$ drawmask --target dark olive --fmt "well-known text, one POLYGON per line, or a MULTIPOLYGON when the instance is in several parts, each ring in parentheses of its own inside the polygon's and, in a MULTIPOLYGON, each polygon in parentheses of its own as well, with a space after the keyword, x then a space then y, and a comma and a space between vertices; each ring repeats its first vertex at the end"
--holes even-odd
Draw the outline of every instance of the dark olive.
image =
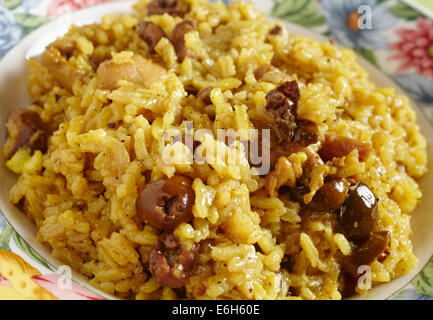
POLYGON ((337 231, 344 234, 346 238, 358 245, 360 244, 368 238, 374 226, 374 224, 377 218, 377 204, 375 196, 368 186, 361 182, 355 186, 354 190, 350 191, 348 196, 341 208, 339 220, 337 227, 337 231))
POLYGON ((384 253, 388 246, 390 239, 389 232, 385 231, 381 232, 373 232, 370 236, 366 242, 359 247, 353 250, 352 254, 345 260, 343 264, 343 268, 345 272, 352 276, 359 276, 358 271, 359 266, 367 266, 371 264, 375 259, 380 257, 384 253))
POLYGON ((208 105, 212 104, 211 97, 210 99, 210 94, 213 88, 209 87, 201 89, 200 89, 197 94, 197 100, 202 102, 204 105, 208 105))
POLYGON ((279 193, 284 193, 289 192, 291 200, 298 202, 302 205, 305 205, 304 208, 313 210, 314 211, 331 211, 339 209, 343 204, 346 200, 349 188, 349 184, 346 179, 336 179, 327 182, 317 191, 312 200, 312 201, 307 204, 304 203, 304 196, 310 192, 308 187, 303 185, 299 185, 293 188, 285 187, 284 186, 279 189, 279 193))
POLYGON ((340 292, 343 299, 349 298, 356 294, 356 288, 358 284, 358 277, 355 277, 348 274, 344 272, 343 272, 341 273, 340 273, 338 281, 339 281, 339 292, 340 292))
POLYGON ((144 21, 143 21, 138 24, 137 29, 137 33, 147 44, 151 53, 153 53, 156 51, 154 49, 161 39, 161 38, 166 37, 166 35, 162 28, 158 25, 152 22, 144 21))
POLYGON ((39 115, 34 111, 26 109, 14 109, 9 113, 6 125, 6 134, 7 140, 3 147, 3 153, 5 158, 9 159, 21 148, 29 148, 33 150, 37 149, 44 151, 46 148, 46 140, 43 131, 43 122, 39 115))
POLYGON ((284 186, 279 189, 279 193, 284 193, 289 192, 290 198, 293 201, 300 203, 301 205, 305 205, 304 200, 304 195, 308 194, 310 192, 308 187, 307 187, 303 185, 298 185, 295 187, 291 188, 284 186))
POLYGON ((191 276, 195 269, 198 261, 200 245, 195 243, 189 250, 182 249, 180 241, 178 237, 172 234, 163 233, 155 245, 149 256, 149 263, 150 271, 157 281, 164 286, 172 288, 178 288, 184 285, 185 281, 191 276))
POLYGON ((319 151, 318 152, 323 161, 331 161, 334 157, 339 158, 347 155, 356 148, 358 151, 360 161, 365 161, 368 157, 371 152, 372 148, 371 144, 366 143, 350 138, 333 134, 326 134, 323 142, 319 151))
POLYGON ((373 232, 365 243, 360 247, 355 248, 350 255, 343 260, 342 268, 343 272, 340 274, 339 281, 339 290, 342 295, 342 298, 348 298, 356 294, 356 288, 358 284, 358 280, 365 270, 359 270, 359 266, 368 266, 376 259, 380 259, 387 250, 389 244, 390 238, 389 232, 385 231, 380 232, 373 232))
POLYGON ((192 216, 192 208, 195 198, 191 180, 183 176, 176 175, 168 179, 161 179, 146 185, 139 195, 136 201, 136 205, 137 213, 143 221, 156 228, 167 230, 172 230, 181 223, 190 220, 192 216))
POLYGON ((173 16, 178 16, 183 17, 189 10, 189 6, 187 2, 182 0, 152 0, 147 6, 148 15, 162 15, 166 13, 173 16))
POLYGON ((309 145, 317 143, 318 141, 319 134, 317 126, 315 123, 307 120, 300 120, 297 122, 297 126, 294 133, 293 140, 295 142, 305 147, 309 146, 309 145))
POLYGON ((320 211, 331 211, 339 209, 345 201, 348 193, 349 188, 349 184, 346 179, 336 179, 325 183, 316 193, 313 198, 311 202, 307 204, 307 207, 313 209, 320 211))
POLYGON ((179 62, 183 62, 186 57, 190 57, 193 58, 195 54, 186 46, 184 36, 189 32, 197 30, 197 22, 194 20, 185 20, 180 23, 176 25, 171 35, 171 41, 174 46, 178 60, 179 62))

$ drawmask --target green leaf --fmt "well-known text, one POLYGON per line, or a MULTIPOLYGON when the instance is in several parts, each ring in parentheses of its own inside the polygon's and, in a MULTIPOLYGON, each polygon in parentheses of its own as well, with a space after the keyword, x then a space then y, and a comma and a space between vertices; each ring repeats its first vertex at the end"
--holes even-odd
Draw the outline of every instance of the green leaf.
POLYGON ((25 253, 30 257, 32 258, 50 270, 54 270, 53 269, 44 259, 44 258, 39 255, 22 237, 13 229, 12 230, 12 236, 16 245, 25 253))
POLYGON ((3 4, 7 9, 11 10, 17 8, 20 4, 21 6, 22 0, 4 0, 3 3, 3 4))
POLYGON ((331 37, 332 35, 330 31, 329 30, 322 33, 322 34, 327 37, 331 37))
POLYGON ((16 13, 14 16, 17 23, 22 25, 24 27, 23 30, 24 34, 27 34, 47 22, 48 20, 46 17, 40 16, 24 13, 16 13))
POLYGON ((374 51, 366 49, 356 48, 353 50, 365 59, 380 69, 380 66, 375 55, 374 51))
POLYGON ((425 295, 432 296, 433 298, 433 262, 431 261, 427 263, 427 264, 424 268, 411 282, 414 286, 418 293, 425 295))
POLYGON ((390 12, 396 16, 407 20, 415 20, 419 17, 425 17, 424 15, 415 9, 405 3, 401 1, 399 1, 393 6, 389 9, 389 13, 390 12))
POLYGON ((5 249, 3 250, 11 251, 9 244, 13 229, 11 226, 12 225, 8 225, 1 231, 0 238, 0 249, 5 249))
POLYGON ((313 27, 322 25, 326 23, 326 19, 320 12, 317 6, 317 0, 284 0, 280 1, 276 1, 272 10, 272 15, 281 19, 285 20, 307 27, 313 27))

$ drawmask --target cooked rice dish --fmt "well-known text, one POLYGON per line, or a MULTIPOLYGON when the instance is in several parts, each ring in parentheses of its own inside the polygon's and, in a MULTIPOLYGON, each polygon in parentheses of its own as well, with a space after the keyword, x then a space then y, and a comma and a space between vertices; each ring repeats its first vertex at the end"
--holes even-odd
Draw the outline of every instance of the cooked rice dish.
POLYGON ((105 15, 99 23, 69 29, 68 33, 47 46, 41 57, 29 59, 28 87, 32 102, 27 108, 11 110, 6 126, 8 137, 2 149, 8 167, 17 174, 17 182, 10 191, 10 201, 17 206, 36 224, 38 240, 50 247, 53 256, 88 278, 91 285, 109 294, 128 299, 340 299, 366 293, 371 287, 408 273, 417 263, 411 244, 410 214, 423 196, 417 181, 427 170, 426 140, 420 132, 415 114, 407 97, 398 94, 391 88, 377 88, 357 62, 353 51, 291 33, 280 23, 271 22, 250 3, 234 2, 227 5, 201 0, 139 0, 131 15, 105 15), (226 139, 217 139, 220 132, 232 132, 226 139))

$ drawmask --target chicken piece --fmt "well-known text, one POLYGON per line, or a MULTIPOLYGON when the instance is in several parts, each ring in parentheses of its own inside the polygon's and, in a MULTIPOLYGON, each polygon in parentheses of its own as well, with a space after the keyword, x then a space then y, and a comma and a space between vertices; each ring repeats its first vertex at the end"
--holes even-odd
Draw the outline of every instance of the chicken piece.
POLYGON ((105 61, 98 66, 97 73, 97 79, 100 87, 105 89, 112 90, 118 88, 118 80, 125 80, 145 87, 159 79, 164 78, 168 75, 166 70, 159 65, 139 55, 135 55, 131 57, 130 62, 119 64, 115 63, 112 59, 105 61))
MULTIPOLYGON (((65 51, 58 48, 50 45, 45 50, 41 57, 41 62, 42 64, 59 84, 66 89, 71 90, 76 81, 82 79, 85 74, 85 70, 78 68, 67 60, 68 56, 65 51)), ((68 46, 68 50, 70 49, 68 46)))

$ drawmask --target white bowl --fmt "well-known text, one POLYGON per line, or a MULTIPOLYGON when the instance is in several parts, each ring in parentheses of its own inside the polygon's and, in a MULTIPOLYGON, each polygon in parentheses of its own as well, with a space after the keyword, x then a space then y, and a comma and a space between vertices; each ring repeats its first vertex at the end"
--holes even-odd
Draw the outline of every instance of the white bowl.
MULTIPOLYGON (((67 31, 71 24, 80 25, 99 22, 103 15, 117 13, 124 14, 132 12, 131 6, 136 1, 128 1, 112 2, 73 12, 60 17, 44 25, 30 34, 9 52, 0 62, 0 123, 4 124, 7 119, 8 111, 18 107, 26 107, 30 102, 27 90, 27 68, 26 59, 40 55, 43 51, 45 46, 67 31)), ((424 195, 422 200, 413 213, 411 222, 413 233, 412 240, 415 254, 419 260, 418 266, 408 274, 385 284, 377 286, 360 299, 385 299, 406 285, 413 277, 417 275, 433 254, 433 215, 431 214, 433 207, 433 148, 428 144, 429 173, 419 181, 424 195)), ((17 177, 6 168, 4 159, 0 156, 0 178, 2 182, 0 186, 0 209, 14 228, 28 243, 37 252, 50 264, 56 269, 63 264, 52 257, 48 248, 36 240, 36 227, 25 215, 9 202, 9 192, 17 177)), ((398 85, 363 59, 359 58, 360 64, 367 69, 378 87, 393 87, 399 92, 405 94, 398 85)), ((412 102, 417 114, 422 133, 429 139, 433 141, 433 130, 423 111, 412 102)), ((292 33, 305 35, 318 40, 327 40, 321 36, 301 27, 291 24, 287 24, 288 28, 292 33)), ((83 276, 74 272, 72 278, 83 286, 108 298, 114 298, 93 288, 83 276)), ((5 143, 5 130, 0 130, 0 146, 5 143)))

